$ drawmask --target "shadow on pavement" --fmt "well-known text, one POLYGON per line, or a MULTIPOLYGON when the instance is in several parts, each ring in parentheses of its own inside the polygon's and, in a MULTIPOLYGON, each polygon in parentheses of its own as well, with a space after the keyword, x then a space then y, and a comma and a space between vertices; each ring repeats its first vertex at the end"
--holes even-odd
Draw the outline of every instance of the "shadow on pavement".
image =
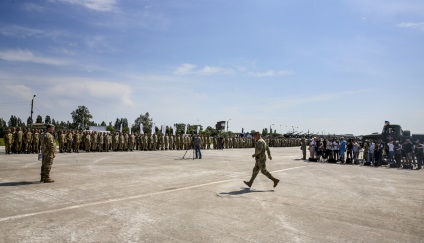
POLYGON ((253 190, 249 188, 243 188, 242 190, 229 192, 223 192, 218 194, 221 195, 240 195, 249 193, 264 192, 274 192, 274 190, 253 190))
POLYGON ((32 182, 22 181, 18 182, 8 182, 0 183, 0 187, 3 186, 18 186, 27 185, 36 184, 40 184, 40 182, 36 181, 32 182))

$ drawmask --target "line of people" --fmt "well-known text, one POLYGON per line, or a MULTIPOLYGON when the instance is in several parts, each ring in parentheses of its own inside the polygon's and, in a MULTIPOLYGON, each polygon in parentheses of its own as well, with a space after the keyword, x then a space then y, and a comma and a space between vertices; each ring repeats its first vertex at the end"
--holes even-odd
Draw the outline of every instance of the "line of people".
POLYGON ((416 169, 421 170, 424 156, 424 145, 418 140, 413 144, 408 138, 402 144, 398 141, 392 141, 385 143, 380 139, 375 143, 373 139, 367 140, 362 144, 357 139, 349 139, 346 141, 343 137, 339 138, 319 138, 315 137, 310 141, 306 141, 306 139, 301 139, 301 150, 303 150, 303 159, 306 160, 306 150, 309 150, 311 160, 327 162, 336 162, 340 161, 342 164, 351 163, 356 163, 360 160, 362 165, 366 163, 372 166, 379 166, 386 162, 389 164, 394 164, 394 167, 402 168, 406 165, 412 169, 416 167, 416 169))

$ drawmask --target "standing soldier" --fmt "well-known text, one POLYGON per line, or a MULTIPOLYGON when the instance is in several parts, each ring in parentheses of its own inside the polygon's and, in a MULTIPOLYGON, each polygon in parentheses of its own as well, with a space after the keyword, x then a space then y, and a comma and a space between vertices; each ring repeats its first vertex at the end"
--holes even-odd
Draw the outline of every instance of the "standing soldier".
POLYGON ((97 140, 98 135, 96 131, 93 131, 91 135, 91 151, 97 151, 97 140))
POLYGON ((28 154, 29 152, 30 154, 30 147, 32 146, 30 146, 32 142, 32 134, 30 130, 31 129, 25 129, 25 131, 23 135, 23 149, 24 153, 28 154))
POLYGON ((157 141, 158 143, 157 139, 157 135, 155 134, 153 134, 152 139, 152 150, 155 151, 157 150, 157 141))
POLYGON ((169 142, 169 149, 171 150, 175 150, 175 135, 170 135, 169 142))
POLYGON ((49 183, 55 182, 50 177, 51 166, 52 166, 56 151, 56 147, 53 135, 52 135, 54 131, 54 126, 48 123, 47 127, 47 131, 43 139, 42 163, 41 170, 41 178, 40 182, 49 183))
POLYGON ((124 134, 123 136, 122 132, 119 132, 118 139, 118 149, 119 151, 123 151, 124 138, 124 134))
POLYGON ((158 150, 164 150, 164 135, 162 134, 158 136, 158 150))
POLYGON ((65 135, 62 131, 61 131, 59 133, 59 140, 58 138, 59 142, 58 140, 59 144, 59 152, 62 153, 64 152, 65 135))
POLYGON ((251 187, 259 171, 266 176, 271 180, 274 182, 274 188, 276 187, 279 182, 279 180, 273 177, 266 169, 266 153, 268 154, 268 158, 272 161, 271 153, 268 146, 265 141, 261 138, 261 134, 258 132, 255 133, 255 138, 256 142, 255 153, 251 156, 256 159, 254 160, 256 161, 251 178, 249 182, 245 181, 244 182, 249 188, 251 187))
POLYGON ((104 138, 103 134, 99 132, 97 138, 97 147, 99 152, 103 152, 104 138))
POLYGON ((13 145, 13 136, 10 130, 11 129, 8 129, 4 136, 5 148, 5 152, 6 154, 10 154, 11 150, 11 145, 13 145))
POLYGON ((207 148, 209 151, 211 143, 211 139, 210 135, 207 135, 206 141, 207 145, 207 148))
POLYGON ((303 154, 302 160, 306 160, 306 156, 307 144, 305 138, 302 138, 301 141, 301 147, 300 147, 302 151, 302 156, 303 154))
POLYGON ((80 143, 79 138, 79 132, 77 131, 75 131, 73 135, 73 149, 72 147, 73 152, 78 153, 79 151, 79 147, 80 143))
POLYGON ((15 152, 19 154, 21 153, 22 148, 22 144, 23 134, 20 127, 18 127, 15 136, 14 140, 15 144, 15 152))
POLYGON ((164 140, 164 150, 168 150, 169 146, 169 136, 166 134, 165 133, 164 140))
POLYGON ((148 134, 147 137, 147 150, 151 151, 152 149, 153 151, 152 141, 153 143, 152 139, 152 135, 150 134, 148 134))
POLYGON ((104 150, 105 152, 109 152, 109 145, 110 147, 109 138, 109 133, 107 132, 105 133, 104 134, 103 140, 104 144, 104 150))
POLYGON ((67 135, 66 135, 67 151, 69 153, 73 152, 72 151, 73 135, 72 131, 68 131, 67 135))
POLYGON ((85 142, 85 150, 86 152, 90 152, 91 150, 91 137, 90 132, 87 131, 85 137, 84 144, 85 142))
POLYGON ((129 137, 127 132, 124 132, 123 137, 124 135, 123 145, 123 149, 124 151, 128 151, 128 147, 129 147, 128 143, 129 141, 129 137))
POLYGON ((34 130, 33 137, 33 143, 32 147, 33 147, 32 151, 33 153, 37 153, 37 154, 39 153, 40 141, 40 134, 38 130, 34 130))
POLYGON ((177 134, 175 137, 175 142, 174 140, 175 145, 175 148, 176 150, 180 150, 179 144, 180 142, 180 138, 177 134))
POLYGON ((130 134, 129 136, 129 140, 128 142, 129 150, 132 152, 134 148, 136 140, 135 136, 134 134, 130 134))

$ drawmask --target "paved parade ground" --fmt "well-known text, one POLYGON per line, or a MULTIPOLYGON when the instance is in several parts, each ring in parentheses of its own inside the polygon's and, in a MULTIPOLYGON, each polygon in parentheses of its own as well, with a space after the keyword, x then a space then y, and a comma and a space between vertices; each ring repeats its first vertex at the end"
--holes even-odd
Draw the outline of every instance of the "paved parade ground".
MULTIPOLYGON (((291 148, 270 148, 274 159, 266 162, 268 170, 281 181, 277 188, 272 188, 272 182, 260 173, 250 190, 243 184, 243 180, 249 180, 254 163, 253 149, 213 150, 203 150, 203 160, 181 159, 185 151, 126 152, 57 154, 50 176, 57 182, 48 184, 38 182, 41 164, 36 155, 4 155, 4 147, 0 152, 0 242, 7 242, 424 242, 424 171, 361 167, 357 165, 341 165, 305 162, 301 160, 299 147, 291 148)), ((190 150, 188 156, 193 156, 190 150)))

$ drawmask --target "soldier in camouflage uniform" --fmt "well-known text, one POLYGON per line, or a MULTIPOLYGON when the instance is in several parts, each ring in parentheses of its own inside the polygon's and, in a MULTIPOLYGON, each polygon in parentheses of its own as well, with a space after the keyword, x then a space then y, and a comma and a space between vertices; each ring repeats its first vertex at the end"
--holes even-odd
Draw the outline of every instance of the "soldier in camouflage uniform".
POLYGON ((127 132, 124 132, 123 148, 124 151, 128 151, 129 147, 129 136, 127 132))
POLYGON ((22 148, 22 144, 23 134, 21 130, 22 129, 18 127, 17 129, 17 133, 16 131, 14 139, 15 147, 15 152, 19 154, 21 153, 22 148))
POLYGON ((64 135, 62 131, 60 131, 58 137, 59 148, 59 152, 61 153, 65 152, 64 151, 65 135, 65 133, 64 135))
POLYGON ((79 153, 80 141, 81 137, 79 132, 77 131, 76 130, 73 136, 73 152, 78 153, 79 153))
POLYGON ((152 136, 151 134, 147 134, 147 142, 146 147, 148 152, 149 151, 153 150, 153 143, 152 145, 153 141, 152 136))
POLYGON ((169 136, 166 134, 165 133, 164 140, 164 150, 168 150, 169 148, 169 136))
POLYGON ((49 183, 55 182, 50 177, 51 166, 52 166, 56 151, 56 147, 53 135, 52 135, 54 131, 54 126, 49 124, 48 126, 47 124, 47 131, 43 138, 42 162, 41 171, 41 178, 40 182, 49 183))
POLYGON ((97 144, 98 150, 99 152, 103 152, 104 144, 104 137, 103 133, 100 133, 99 131, 97 138, 97 144))
POLYGON ((164 150, 164 135, 162 134, 158 136, 158 150, 164 150))
POLYGON ((152 139, 152 150, 155 151, 157 150, 157 145, 158 141, 157 136, 156 134, 153 134, 152 139))
POLYGON ((4 136, 5 148, 5 152, 6 154, 10 154, 11 150, 11 145, 13 145, 13 135, 10 130, 11 129, 8 129, 4 136))
POLYGON ((66 145, 67 149, 66 149, 68 153, 71 153, 73 148, 72 149, 73 141, 73 135, 72 131, 68 131, 68 133, 66 135, 66 145))
POLYGON ((25 129, 25 132, 23 136, 24 148, 23 148, 25 153, 29 154, 31 149, 32 141, 32 133, 30 129, 25 129))
POLYGON ((174 135, 169 135, 169 150, 174 150, 174 135))
POLYGON ((276 187, 279 182, 279 180, 273 177, 266 169, 266 153, 268 154, 268 158, 272 161, 271 153, 268 146, 265 141, 261 138, 261 134, 258 132, 255 133, 255 137, 256 143, 255 152, 252 156, 256 161, 250 181, 244 181, 245 184, 250 188, 259 172, 259 171, 266 176, 271 180, 274 182, 274 187, 276 187))
POLYGON ((90 132, 86 132, 85 138, 84 140, 85 146, 85 150, 86 152, 90 152, 91 150, 91 136, 90 132))
POLYGON ((134 134, 130 134, 129 136, 128 147, 129 145, 129 150, 132 151, 133 151, 136 141, 135 135, 134 134))
POLYGON ((38 130, 34 130, 33 134, 33 138, 32 151, 33 153, 37 153, 37 154, 39 153, 40 141, 40 134, 38 130))

